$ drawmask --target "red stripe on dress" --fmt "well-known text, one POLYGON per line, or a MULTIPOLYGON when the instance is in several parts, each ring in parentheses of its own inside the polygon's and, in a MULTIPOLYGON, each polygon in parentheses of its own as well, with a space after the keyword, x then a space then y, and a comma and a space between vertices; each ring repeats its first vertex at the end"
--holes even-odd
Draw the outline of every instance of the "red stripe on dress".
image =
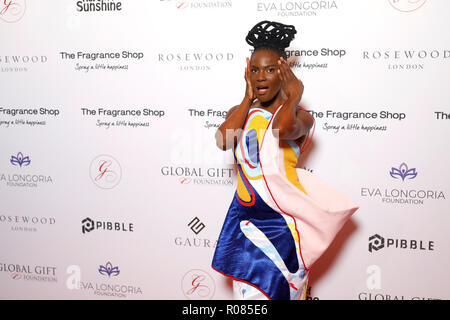
MULTIPOLYGON (((271 197, 281 212, 282 212, 290 217, 294 220, 295 229, 297 233, 299 244, 299 250, 303 265, 305 267, 305 271, 308 273, 309 269, 306 265, 303 258, 301 248, 300 237, 295 218, 291 215, 282 210, 276 201, 268 185, 264 174, 263 167, 262 163, 260 158, 260 162, 262 174, 264 181, 271 197)), ((270 120, 265 132, 261 143, 260 151, 260 153, 263 146, 265 136, 267 133, 267 131, 271 124, 273 119, 274 119, 274 116, 272 116, 271 120, 270 120)), ((275 115, 280 107, 282 107, 282 105, 280 105, 275 111, 273 115, 275 115)))

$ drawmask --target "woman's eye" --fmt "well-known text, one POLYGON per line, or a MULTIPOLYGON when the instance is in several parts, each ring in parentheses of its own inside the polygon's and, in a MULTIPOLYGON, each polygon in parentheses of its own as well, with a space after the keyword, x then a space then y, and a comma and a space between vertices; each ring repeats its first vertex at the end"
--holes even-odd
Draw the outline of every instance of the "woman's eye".
POLYGON ((268 72, 271 73, 275 72, 275 68, 270 68, 269 67, 268 72))
POLYGON ((257 71, 258 70, 254 68, 252 69, 251 70, 252 73, 256 73, 257 71))

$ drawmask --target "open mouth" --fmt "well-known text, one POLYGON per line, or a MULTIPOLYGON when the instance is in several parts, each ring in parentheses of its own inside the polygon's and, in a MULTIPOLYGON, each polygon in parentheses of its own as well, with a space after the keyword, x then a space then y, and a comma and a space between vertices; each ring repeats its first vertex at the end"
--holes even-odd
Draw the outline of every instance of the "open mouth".
POLYGON ((266 86, 259 86, 255 89, 257 89, 257 93, 260 95, 261 95, 265 94, 268 90, 268 87, 266 86))

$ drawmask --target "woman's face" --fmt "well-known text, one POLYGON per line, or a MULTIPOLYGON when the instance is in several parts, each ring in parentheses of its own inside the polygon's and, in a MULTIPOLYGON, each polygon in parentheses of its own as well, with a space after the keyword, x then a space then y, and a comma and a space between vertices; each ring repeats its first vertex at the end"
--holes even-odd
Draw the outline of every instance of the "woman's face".
POLYGON ((250 60, 250 82, 257 98, 261 102, 266 102, 270 101, 280 92, 281 86, 281 81, 278 75, 278 66, 279 54, 272 50, 268 49, 261 49, 254 52, 250 60))

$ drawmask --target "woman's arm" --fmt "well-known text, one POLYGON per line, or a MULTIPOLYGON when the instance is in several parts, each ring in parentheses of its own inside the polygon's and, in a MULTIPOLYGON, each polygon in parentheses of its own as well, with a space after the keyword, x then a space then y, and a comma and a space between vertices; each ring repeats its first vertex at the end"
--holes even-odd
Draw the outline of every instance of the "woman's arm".
POLYGON ((274 135, 280 139, 289 140, 296 140, 303 136, 307 135, 314 122, 313 117, 306 111, 299 109, 298 106, 302 96, 304 88, 303 83, 297 78, 283 58, 280 58, 279 62, 279 68, 278 73, 282 83, 282 88, 287 97, 283 107, 278 112, 273 124, 274 135))
POLYGON ((235 106, 228 111, 225 121, 221 125, 216 132, 215 136, 216 140, 216 144, 220 149, 225 150, 232 148, 236 145, 239 138, 242 132, 242 128, 247 115, 250 108, 255 98, 254 92, 250 82, 248 78, 249 70, 249 60, 247 57, 247 65, 245 70, 246 92, 245 96, 240 105, 235 106))

